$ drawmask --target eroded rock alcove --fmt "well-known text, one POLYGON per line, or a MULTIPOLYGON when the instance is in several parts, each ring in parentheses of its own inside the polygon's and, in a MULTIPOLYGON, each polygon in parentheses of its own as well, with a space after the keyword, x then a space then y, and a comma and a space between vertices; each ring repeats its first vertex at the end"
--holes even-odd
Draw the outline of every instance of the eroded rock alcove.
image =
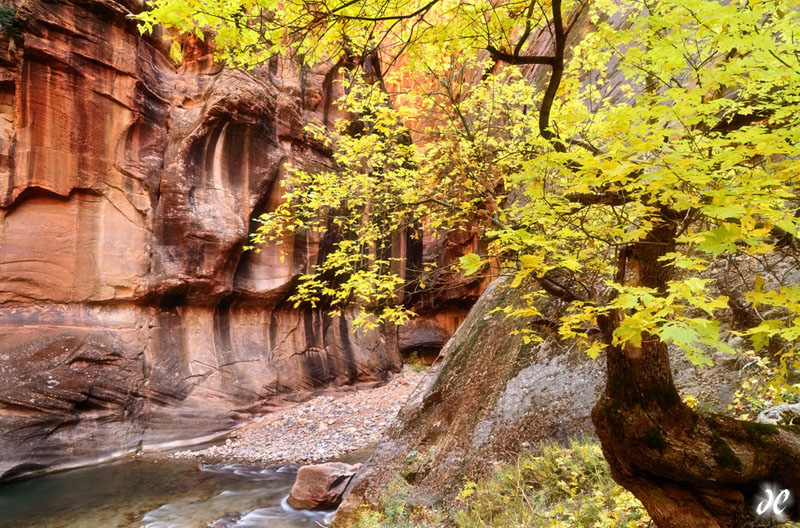
POLYGON ((0 479, 39 469, 84 463, 141 449, 192 442, 229 429, 283 402, 322 388, 382 380, 402 364, 395 337, 355 332, 349 317, 337 318, 312 309, 297 310, 283 303, 296 277, 317 261, 325 245, 309 236, 283 241, 284 260, 279 245, 265 247, 261 253, 242 253, 254 217, 281 201, 279 179, 289 165, 327 164, 328 152, 305 137, 304 124, 331 120, 334 71, 321 67, 298 78, 294 66, 276 63, 250 73, 221 69, 200 42, 187 42, 182 66, 171 63, 163 39, 141 37, 127 14, 142 8, 138 0, 37 0, 17 6, 21 36, 0 41, 0 454, 0 479))

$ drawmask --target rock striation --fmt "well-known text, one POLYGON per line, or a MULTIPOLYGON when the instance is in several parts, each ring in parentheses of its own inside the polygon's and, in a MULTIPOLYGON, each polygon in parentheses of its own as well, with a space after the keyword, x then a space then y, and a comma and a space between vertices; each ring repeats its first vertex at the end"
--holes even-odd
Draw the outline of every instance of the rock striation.
POLYGON ((304 127, 308 122, 327 123, 333 116, 333 69, 320 67, 296 76, 294 66, 277 61, 253 73, 218 67, 201 41, 185 41, 183 65, 172 64, 164 40, 141 36, 127 15, 142 8, 140 0, 34 0, 20 4, 17 13, 20 35, 0 37, 0 454, 0 479, 42 469, 79 464, 134 451, 192 442, 227 430, 288 400, 297 400, 320 388, 382 380, 402 366, 396 340, 379 333, 355 333, 350 316, 333 317, 312 309, 295 309, 284 302, 296 278, 318 260, 325 250, 324 242, 309 235, 286 240, 259 253, 242 251, 255 218, 281 201, 280 178, 290 165, 310 167, 329 162, 329 152, 306 137, 304 127))

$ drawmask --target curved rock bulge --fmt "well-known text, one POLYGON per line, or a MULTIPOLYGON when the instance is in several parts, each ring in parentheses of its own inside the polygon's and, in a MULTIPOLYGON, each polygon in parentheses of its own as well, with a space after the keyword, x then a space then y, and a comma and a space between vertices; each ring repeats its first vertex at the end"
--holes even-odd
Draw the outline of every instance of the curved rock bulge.
POLYGON ((286 401, 293 401, 322 388, 384 379, 402 363, 394 338, 354 332, 349 315, 338 319, 314 310, 294 310, 282 303, 297 276, 318 260, 320 242, 308 236, 285 242, 286 259, 280 259, 281 246, 264 247, 261 253, 242 254, 253 217, 280 202, 280 186, 276 184, 288 164, 326 163, 326 153, 306 140, 302 129, 309 120, 324 122, 328 108, 325 70, 310 72, 301 83, 291 67, 246 73, 218 68, 202 42, 187 42, 183 66, 177 67, 168 60, 162 41, 140 37, 133 23, 124 16, 139 2, 43 0, 22 4, 18 11, 23 36, 0 45, 0 313, 0 479, 35 470, 81 464, 135 451, 191 442, 224 432, 286 401))

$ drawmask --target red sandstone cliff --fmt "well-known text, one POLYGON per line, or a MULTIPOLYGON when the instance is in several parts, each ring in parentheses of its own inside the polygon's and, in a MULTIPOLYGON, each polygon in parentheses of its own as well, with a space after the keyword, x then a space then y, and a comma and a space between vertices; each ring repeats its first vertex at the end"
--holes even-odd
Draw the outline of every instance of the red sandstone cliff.
POLYGON ((141 38, 126 14, 142 7, 136 0, 31 0, 18 8, 21 37, 0 41, 0 454, 0 477, 52 466, 80 463, 149 446, 194 439, 226 430, 277 403, 319 388, 379 380, 401 365, 398 348, 378 334, 355 334, 349 321, 309 310, 294 310, 282 303, 295 277, 318 259, 319 241, 300 238, 286 241, 287 257, 282 263, 278 247, 267 247, 261 254, 242 253, 252 218, 280 201, 279 179, 288 164, 326 163, 328 154, 307 140, 302 129, 308 121, 325 121, 332 75, 322 67, 298 79, 292 67, 279 64, 251 74, 218 68, 201 46, 188 46, 183 67, 172 64, 161 40, 141 38))

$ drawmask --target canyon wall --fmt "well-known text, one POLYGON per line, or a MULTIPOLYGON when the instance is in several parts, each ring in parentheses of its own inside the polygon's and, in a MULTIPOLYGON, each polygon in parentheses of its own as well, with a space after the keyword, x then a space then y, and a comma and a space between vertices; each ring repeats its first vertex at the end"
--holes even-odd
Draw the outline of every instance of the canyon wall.
MULTIPOLYGON (((201 41, 184 41, 184 61, 179 67, 170 61, 164 40, 141 36, 126 15, 142 8, 140 0, 33 0, 18 7, 19 35, 0 36, 0 454, 0 479, 47 468, 80 464, 136 450, 191 442, 229 429, 288 400, 296 400, 317 389, 382 380, 402 366, 396 336, 355 332, 349 316, 338 318, 310 309, 294 309, 284 301, 297 276, 318 261, 326 245, 309 235, 289 239, 255 253, 241 250, 256 216, 280 203, 280 177, 290 165, 309 167, 328 163, 330 153, 304 135, 308 122, 327 123, 335 114, 332 80, 336 73, 322 66, 298 76, 293 65, 276 62, 249 73, 218 67, 201 41)), ((465 309, 440 322, 452 331, 465 309)))

